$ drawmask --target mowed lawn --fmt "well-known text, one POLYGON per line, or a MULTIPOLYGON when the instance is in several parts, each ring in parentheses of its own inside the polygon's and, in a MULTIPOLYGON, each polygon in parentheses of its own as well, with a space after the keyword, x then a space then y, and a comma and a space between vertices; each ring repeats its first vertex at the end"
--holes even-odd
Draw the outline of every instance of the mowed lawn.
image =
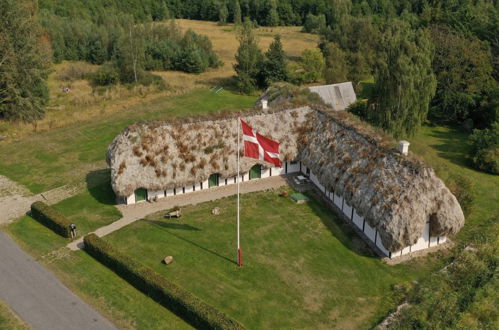
POLYGON ((236 265, 236 200, 234 196, 220 200, 184 208, 180 220, 164 219, 165 211, 150 216, 105 237, 109 242, 134 258, 152 267, 169 279, 235 318, 251 329, 294 328, 365 328, 373 325, 394 306, 392 286, 420 278, 429 271, 429 265, 418 262, 395 266, 388 266, 371 254, 357 236, 320 203, 315 201, 299 205, 287 198, 279 197, 277 190, 242 195, 241 227, 244 268, 239 269, 236 265), (166 266, 160 262, 168 254, 174 257, 173 264, 166 266), (216 216, 210 213, 215 206, 221 208, 221 214, 216 216))
POLYGON ((252 107, 256 97, 243 96, 224 91, 217 94, 212 93, 207 89, 189 92, 183 95, 162 98, 117 112, 49 131, 35 134, 24 138, 18 141, 0 143, 0 174, 24 185, 34 193, 41 192, 68 184, 81 184, 85 182, 89 185, 98 184, 101 180, 93 180, 99 170, 106 168, 105 155, 109 145, 117 134, 129 124, 146 120, 166 119, 174 117, 197 115, 230 110, 237 110, 252 107))

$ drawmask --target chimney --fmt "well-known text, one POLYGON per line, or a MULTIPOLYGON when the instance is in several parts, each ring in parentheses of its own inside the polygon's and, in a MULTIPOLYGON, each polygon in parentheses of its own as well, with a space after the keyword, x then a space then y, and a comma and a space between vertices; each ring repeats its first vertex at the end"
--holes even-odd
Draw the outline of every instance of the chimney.
POLYGON ((262 109, 267 109, 268 107, 268 100, 266 99, 262 99, 261 101, 262 109))
POLYGON ((408 152, 410 143, 407 141, 403 140, 399 142, 399 152, 404 155, 408 155, 408 152))

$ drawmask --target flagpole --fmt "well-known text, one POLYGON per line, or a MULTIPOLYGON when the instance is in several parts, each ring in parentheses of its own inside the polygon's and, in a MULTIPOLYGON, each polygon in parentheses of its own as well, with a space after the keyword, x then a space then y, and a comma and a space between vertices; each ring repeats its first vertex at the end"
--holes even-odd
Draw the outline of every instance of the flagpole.
POLYGON ((237 263, 239 267, 242 267, 242 251, 240 247, 240 126, 239 128, 240 122, 240 118, 238 115, 237 125, 236 125, 238 133, 237 148, 237 253, 238 259, 237 263))

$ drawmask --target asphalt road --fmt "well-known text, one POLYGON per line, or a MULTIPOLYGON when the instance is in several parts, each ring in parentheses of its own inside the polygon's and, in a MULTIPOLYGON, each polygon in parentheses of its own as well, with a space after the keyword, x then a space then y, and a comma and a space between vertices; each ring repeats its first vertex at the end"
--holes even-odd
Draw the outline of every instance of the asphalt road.
POLYGON ((96 329, 116 329, 114 325, 90 307, 61 283, 58 279, 17 246, 8 236, 0 231, 0 298, 7 303, 14 312, 30 326, 34 329, 47 330, 96 329))

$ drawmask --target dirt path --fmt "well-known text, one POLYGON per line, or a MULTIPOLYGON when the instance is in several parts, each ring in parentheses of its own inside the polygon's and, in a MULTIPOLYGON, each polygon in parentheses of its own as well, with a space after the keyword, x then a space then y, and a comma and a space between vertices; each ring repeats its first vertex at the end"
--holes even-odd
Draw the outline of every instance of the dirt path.
POLYGON ((25 187, 9 179, 4 176, 0 175, 0 226, 8 223, 26 214, 30 209, 31 204, 36 201, 43 201, 49 204, 53 204, 70 197, 77 193, 79 189, 75 186, 63 186, 49 191, 34 195, 25 187))
MULTIPOLYGON (((231 185, 199 191, 194 192, 183 195, 172 196, 161 199, 157 202, 152 203, 146 202, 129 205, 118 205, 117 208, 122 212, 123 217, 109 225, 99 228, 94 232, 97 236, 101 237, 111 233, 123 227, 143 218, 148 215, 156 212, 169 209, 175 206, 180 206, 193 205, 219 199, 225 197, 237 194, 237 185, 231 185)), ((273 177, 241 183, 240 189, 242 194, 278 188, 288 184, 286 177, 280 176, 273 177)), ((83 237, 67 245, 68 249, 75 250, 83 248, 83 237)))

